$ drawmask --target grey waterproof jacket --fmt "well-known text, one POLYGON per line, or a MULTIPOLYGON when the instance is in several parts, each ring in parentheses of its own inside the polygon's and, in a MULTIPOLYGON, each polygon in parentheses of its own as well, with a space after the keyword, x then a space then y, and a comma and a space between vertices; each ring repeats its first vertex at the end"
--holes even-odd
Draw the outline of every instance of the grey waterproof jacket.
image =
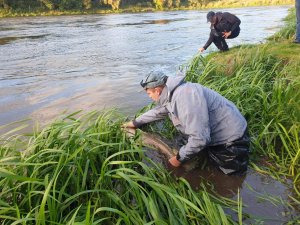
POLYGON ((229 143, 242 137, 247 127, 247 122, 233 103, 214 91, 196 83, 184 82, 184 77, 180 76, 168 77, 166 85, 162 92, 159 100, 157 106, 136 118, 133 122, 136 127, 138 127, 144 124, 162 119, 168 115, 176 129, 188 137, 188 141, 186 145, 182 146, 177 157, 182 162, 186 161, 206 147, 211 146, 229 143))

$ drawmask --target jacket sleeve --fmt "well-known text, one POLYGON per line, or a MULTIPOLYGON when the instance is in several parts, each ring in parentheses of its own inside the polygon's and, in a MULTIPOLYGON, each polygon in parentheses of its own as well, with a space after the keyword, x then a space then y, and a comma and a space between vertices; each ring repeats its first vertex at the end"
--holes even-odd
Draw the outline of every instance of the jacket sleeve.
POLYGON ((241 22, 239 18, 236 16, 230 13, 223 13, 223 18, 225 18, 231 25, 232 23, 231 30, 230 29, 231 33, 233 31, 239 26, 241 22))
POLYGON ((163 106, 159 105, 139 116, 135 119, 133 121, 133 125, 134 123, 135 127, 139 127, 142 125, 159 120, 160 120, 166 117, 168 113, 168 110, 163 106))
POLYGON ((188 141, 186 145, 182 146, 178 153, 177 158, 179 161, 183 162, 189 159, 206 147, 210 142, 210 135, 209 114, 206 99, 204 98, 203 91, 201 88, 194 89, 188 88, 181 93, 177 103, 178 113, 178 118, 182 126, 183 126, 184 132, 188 137, 188 141))
POLYGON ((211 32, 210 33, 209 38, 206 43, 203 47, 205 50, 212 44, 213 40, 212 29, 213 29, 215 28, 211 28, 211 32))

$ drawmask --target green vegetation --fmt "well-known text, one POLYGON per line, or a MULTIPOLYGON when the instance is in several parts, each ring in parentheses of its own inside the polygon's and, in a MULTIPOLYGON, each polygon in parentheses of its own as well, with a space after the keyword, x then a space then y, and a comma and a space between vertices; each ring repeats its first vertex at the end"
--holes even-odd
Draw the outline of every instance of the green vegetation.
POLYGON ((294 188, 299 204, 300 196, 300 145, 299 141, 300 135, 300 75, 300 55, 298 54, 300 50, 300 46, 292 43, 295 31, 295 10, 293 10, 287 18, 285 27, 275 35, 269 38, 268 42, 262 45, 244 46, 236 47, 225 53, 214 53, 205 58, 199 56, 195 57, 190 65, 187 79, 194 82, 198 82, 217 91, 235 103, 247 119, 252 140, 252 154, 254 162, 253 167, 262 172, 267 172, 278 179, 285 179, 289 177, 293 179, 294 188))
MULTIPOLYGON (((174 180, 165 169, 145 157, 140 144, 126 138, 120 127, 125 118, 112 112, 97 113, 93 112, 80 116, 78 112, 68 116, 31 135, 11 135, 14 130, 0 137, 0 224, 156 224, 243 224, 242 200, 233 201, 208 194, 204 187, 195 193, 185 179, 174 180), (234 211, 237 221, 230 218, 234 211)), ((256 46, 244 46, 236 47, 225 53, 214 53, 205 58, 197 55, 188 66, 187 79, 209 86, 236 103, 249 122, 249 129, 252 139, 252 166, 256 171, 270 174, 278 179, 292 178, 294 187, 294 196, 290 196, 292 201, 299 206, 300 202, 300 150, 299 137, 300 75, 299 45, 291 44, 295 28, 294 10, 287 23, 292 24, 271 38, 268 43, 256 46)), ((300 221, 289 221, 295 224, 300 221)))
POLYGON ((138 143, 128 141, 120 128, 121 120, 112 121, 112 118, 116 118, 113 113, 103 113, 99 116, 95 113, 90 113, 76 119, 71 115, 60 121, 55 122, 48 127, 32 136, 28 142, 22 144, 20 137, 11 138, 7 141, 3 140, 0 153, 1 157, 0 180, 0 224, 159 224, 236 224, 230 217, 224 213, 223 207, 229 207, 241 214, 242 212, 238 202, 226 201, 220 201, 211 196, 204 190, 196 193, 184 179, 180 179, 176 182, 165 169, 149 160, 143 161, 143 152, 138 143), (16 145, 22 148, 17 150, 16 145))
POLYGON ((137 12, 146 11, 167 10, 190 9, 217 8, 240 7, 251 6, 274 5, 287 5, 294 4, 294 0, 245 0, 241 1, 235 0, 180 0, 109 0, 0 0, 0 17, 15 16, 26 16, 49 15, 82 14, 102 13, 121 12, 137 12))

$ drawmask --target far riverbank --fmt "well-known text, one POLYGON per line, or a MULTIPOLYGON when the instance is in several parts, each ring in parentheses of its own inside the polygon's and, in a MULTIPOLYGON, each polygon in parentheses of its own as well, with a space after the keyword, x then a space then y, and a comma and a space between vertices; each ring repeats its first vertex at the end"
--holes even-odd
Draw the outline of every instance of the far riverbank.
POLYGON ((293 5, 295 0, 254 0, 234 1, 236 0, 205 1, 195 0, 186 2, 178 0, 177 3, 168 2, 167 0, 158 3, 158 1, 139 3, 129 5, 125 4, 120 0, 118 5, 111 4, 101 5, 102 4, 87 6, 83 4, 73 4, 63 5, 59 4, 37 5, 32 6, 28 3, 23 5, 16 3, 13 5, 9 5, 4 3, 0 4, 0 18, 11 17, 47 16, 77 15, 102 14, 136 13, 169 11, 192 10, 198 10, 222 8, 237 8, 246 7, 269 6, 276 6, 293 5))

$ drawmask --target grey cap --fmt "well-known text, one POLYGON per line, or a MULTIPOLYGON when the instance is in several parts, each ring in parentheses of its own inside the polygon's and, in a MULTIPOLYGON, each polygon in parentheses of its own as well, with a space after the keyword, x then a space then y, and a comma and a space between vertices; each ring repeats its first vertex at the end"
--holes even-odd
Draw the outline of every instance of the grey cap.
POLYGON ((215 12, 211 11, 207 13, 207 22, 212 22, 213 16, 215 16, 215 12))
POLYGON ((163 71, 159 70, 157 71, 151 71, 140 83, 141 86, 145 89, 150 88, 154 88, 165 84, 167 80, 168 76, 165 75, 163 71))

